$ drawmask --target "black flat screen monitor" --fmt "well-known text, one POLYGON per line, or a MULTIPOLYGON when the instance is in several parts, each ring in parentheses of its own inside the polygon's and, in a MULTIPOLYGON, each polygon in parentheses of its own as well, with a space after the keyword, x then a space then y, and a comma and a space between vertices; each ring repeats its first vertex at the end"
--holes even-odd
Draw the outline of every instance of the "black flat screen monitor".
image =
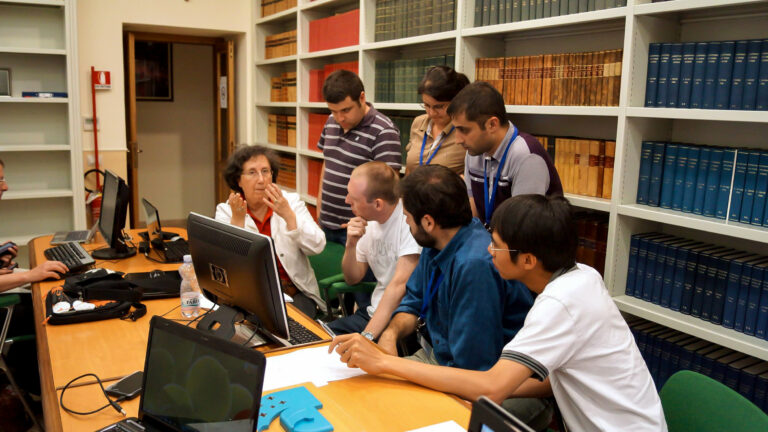
POLYGON ((130 257, 136 254, 136 248, 128 246, 122 234, 125 225, 130 194, 130 190, 125 181, 110 171, 105 169, 105 175, 101 206, 100 217, 98 225, 100 231, 109 247, 96 250, 92 252, 93 258, 111 260, 130 257))
POLYGON ((212 332, 220 337, 228 339, 235 335, 234 323, 238 314, 242 314, 270 338, 284 345, 288 345, 289 334, 287 315, 276 263, 273 240, 269 237, 256 233, 194 213, 190 213, 187 224, 188 241, 198 282, 202 289, 216 297, 219 309, 202 319, 197 327, 212 332))

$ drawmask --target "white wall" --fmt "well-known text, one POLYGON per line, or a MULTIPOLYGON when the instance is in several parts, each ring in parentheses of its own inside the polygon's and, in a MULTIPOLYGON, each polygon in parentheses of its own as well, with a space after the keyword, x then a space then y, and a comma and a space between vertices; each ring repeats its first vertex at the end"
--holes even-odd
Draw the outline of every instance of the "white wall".
MULTIPOLYGON (((97 92, 97 107, 100 120, 99 141, 99 151, 105 153, 102 159, 106 166, 122 176, 126 175, 126 130, 125 87, 123 53, 123 31, 126 29, 164 33, 222 37, 236 41, 236 142, 244 142, 252 135, 250 130, 252 114, 251 91, 253 61, 249 47, 253 43, 251 26, 252 18, 251 1, 245 0, 78 0, 77 5, 77 37, 80 96, 80 105, 83 116, 91 116, 90 67, 111 71, 112 89, 97 92)), ((91 132, 82 132, 82 143, 85 155, 93 151, 93 136, 91 132)))
MULTIPOLYGON (((145 198, 159 209, 161 221, 185 219, 190 211, 213 216, 215 202, 214 173, 215 133, 214 126, 213 47, 204 45, 173 44, 173 74, 174 100, 170 102, 137 102, 137 123, 139 147, 142 151, 139 156, 139 197, 145 198)), ((146 217, 141 209, 138 216, 142 222, 146 217)))

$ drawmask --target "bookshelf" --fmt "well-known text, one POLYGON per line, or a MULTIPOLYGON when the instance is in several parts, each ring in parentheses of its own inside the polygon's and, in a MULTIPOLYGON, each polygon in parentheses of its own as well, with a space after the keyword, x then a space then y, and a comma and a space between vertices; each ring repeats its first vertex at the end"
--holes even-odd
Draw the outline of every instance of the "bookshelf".
MULTIPOLYGON (((22 246, 35 237, 59 230, 83 229, 85 225, 82 152, 79 135, 79 116, 77 76, 75 0, 0 0, 0 68, 9 68, 11 72, 11 97, 0 97, 0 154, 6 165, 5 173, 10 182, 10 190, 4 194, 0 206, 3 221, 0 225, 0 240, 11 240, 22 246), (22 91, 46 91, 67 92, 68 98, 22 98, 22 91)), ((23 262, 28 253, 23 249, 18 255, 23 262)))
POLYGON ((648 140, 675 141, 715 146, 745 147, 768 150, 768 112, 656 108, 644 108, 649 43, 748 39, 768 37, 768 2, 757 0, 677 0, 655 3, 650 0, 627 0, 627 6, 567 15, 475 27, 475 0, 455 0, 455 25, 452 30, 382 41, 375 41, 376 0, 343 0, 299 1, 298 6, 277 16, 260 17, 260 0, 253 0, 257 83, 266 82, 278 72, 269 66, 279 64, 282 71, 298 71, 298 101, 287 106, 267 104, 269 86, 256 85, 256 113, 253 142, 265 144, 267 113, 293 112, 297 117, 297 148, 269 145, 282 153, 293 155, 297 162, 297 192, 311 205, 316 200, 307 193, 307 160, 322 160, 322 155, 307 148, 308 113, 328 113, 324 103, 308 102, 308 70, 332 62, 357 60, 368 97, 379 110, 389 115, 420 115, 419 104, 377 103, 375 61, 435 54, 454 54, 456 69, 475 79, 475 59, 623 49, 618 106, 555 106, 507 105, 507 111, 521 130, 534 134, 616 140, 616 149, 612 199, 604 199, 568 194, 568 198, 575 206, 609 213, 609 224, 605 278, 609 290, 622 311, 763 359, 768 361, 768 342, 625 295, 630 236, 634 234, 653 230, 757 253, 765 253, 768 242, 768 228, 716 220, 635 203, 641 143, 648 140), (311 53, 307 50, 308 21, 360 7, 360 43, 347 47, 311 53), (298 28, 298 50, 295 56, 263 61, 263 40, 267 35, 298 28))

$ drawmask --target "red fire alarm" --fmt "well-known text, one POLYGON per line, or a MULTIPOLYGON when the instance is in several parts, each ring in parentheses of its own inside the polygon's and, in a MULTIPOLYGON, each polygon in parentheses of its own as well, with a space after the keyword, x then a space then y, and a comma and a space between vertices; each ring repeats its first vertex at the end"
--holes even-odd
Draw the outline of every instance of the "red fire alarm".
POLYGON ((109 71, 92 71, 92 80, 95 89, 111 89, 111 76, 109 71))

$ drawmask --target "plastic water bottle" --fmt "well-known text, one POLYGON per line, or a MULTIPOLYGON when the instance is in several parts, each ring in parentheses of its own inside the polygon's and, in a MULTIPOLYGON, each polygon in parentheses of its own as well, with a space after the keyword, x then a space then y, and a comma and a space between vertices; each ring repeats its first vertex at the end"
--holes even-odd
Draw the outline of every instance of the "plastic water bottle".
POLYGON ((200 289, 196 277, 192 261, 191 255, 184 255, 183 262, 179 269, 182 280, 180 287, 181 309, 182 315, 186 318, 193 318, 198 316, 199 312, 199 301, 200 289))

